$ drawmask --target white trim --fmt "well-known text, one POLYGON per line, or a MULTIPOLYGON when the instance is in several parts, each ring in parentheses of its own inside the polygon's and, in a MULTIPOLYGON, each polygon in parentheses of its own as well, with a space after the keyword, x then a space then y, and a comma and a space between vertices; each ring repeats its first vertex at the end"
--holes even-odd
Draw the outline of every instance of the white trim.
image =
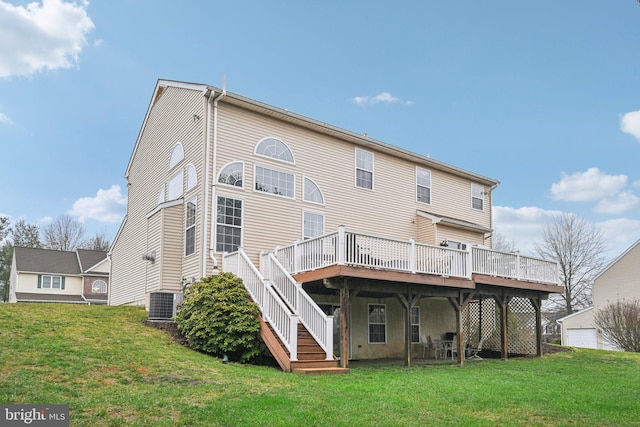
POLYGON ((566 316, 556 320, 556 322, 562 324, 563 321, 573 317, 576 316, 580 315, 594 308, 593 306, 586 308, 579 311, 566 316))
POLYGON ((159 205, 147 214, 146 218, 148 219, 154 215, 161 210, 167 208, 178 205, 183 204, 183 199, 179 198, 179 199, 174 200, 163 203, 159 205))
POLYGON ((485 196, 485 190, 483 185, 471 182, 471 206, 472 210, 477 211, 484 212, 485 210, 485 203, 486 205, 485 196), (482 209, 475 208, 473 205, 473 199, 477 199, 482 201, 482 209), (483 197, 478 197, 474 195, 474 186, 480 188, 481 190, 481 196, 483 197))
POLYGON ((374 191, 375 187, 375 155, 373 151, 365 150, 358 147, 354 147, 354 186, 357 188, 370 191, 374 191), (371 188, 362 187, 358 185, 357 171, 360 170, 371 173, 371 188), (371 154, 371 170, 366 169, 358 167, 358 151, 365 153, 371 154))
POLYGON ((170 157, 169 161, 169 165, 167 171, 170 171, 178 165, 184 160, 184 147, 182 143, 181 142, 177 142, 173 147, 170 157), (178 147, 180 147, 180 149, 179 158, 174 159, 174 155, 179 156, 176 155, 178 147))
MULTIPOLYGON (((241 202, 241 210, 240 241, 239 247, 241 247, 244 241, 245 207, 245 201, 243 198, 232 196, 227 196, 223 194, 216 194, 215 199, 211 201, 215 204, 212 211, 212 229, 213 246, 211 249, 214 253, 221 254, 226 253, 226 251, 218 251, 217 248, 218 237, 217 232, 217 224, 218 226, 217 218, 218 198, 221 197, 229 199, 237 200, 241 202)), ((237 228, 237 226, 230 226, 232 227, 237 228)), ((225 224, 220 224, 223 225, 229 226, 225 224)))
POLYGON ((227 163, 221 167, 219 172, 216 177, 215 185, 219 185, 223 186, 227 188, 244 189, 245 183, 245 162, 238 160, 236 161, 232 161, 227 163), (223 171, 228 167, 237 163, 241 164, 242 172, 242 186, 238 186, 225 183, 220 181, 220 177, 223 171))
POLYGON ((415 199, 417 203, 425 204, 429 206, 433 204, 433 198, 432 179, 433 175, 430 169, 425 168, 421 166, 415 166, 415 199), (430 189, 429 190, 429 202, 425 202, 418 199, 418 186, 430 189), (428 172, 429 176, 429 185, 428 187, 424 185, 418 183, 418 174, 420 170, 428 172))
POLYGON ((637 246, 640 244, 640 240, 638 240, 633 244, 621 254, 612 261, 605 267, 604 267, 602 271, 597 274, 592 281, 595 285, 595 281, 607 271, 611 268, 619 261, 623 258, 637 246))
MULTIPOLYGON (((386 308, 386 303, 367 303, 367 335, 368 344, 373 345, 387 344, 388 330, 388 314, 386 308), (370 337, 371 339, 371 333, 370 335, 369 327, 371 324, 369 317, 369 307, 372 305, 380 306, 384 307, 384 342, 371 342, 370 337)), ((373 323, 376 325, 380 325, 380 323, 373 323)))
POLYGON ((197 170, 193 164, 189 163, 185 167, 187 179, 186 180, 186 191, 188 191, 196 187, 198 184, 197 170))
POLYGON ((303 239, 305 239, 305 214, 315 215, 318 216, 322 217, 322 230, 320 235, 318 236, 308 237, 311 238, 318 237, 325 234, 326 220, 325 213, 312 211, 303 209, 302 212, 303 213, 302 218, 302 232, 301 234, 303 239))
POLYGON ((191 257, 197 254, 197 235, 196 235, 198 220, 197 222, 198 214, 198 210, 197 195, 188 200, 184 203, 185 207, 184 228, 184 237, 183 244, 184 242, 183 258, 191 257), (186 254, 187 244, 187 231, 191 228, 195 229, 194 233, 193 252, 189 254, 186 254), (194 222, 192 226, 188 226, 187 221, 188 211, 189 207, 189 203, 193 203, 195 207, 195 213, 194 222))

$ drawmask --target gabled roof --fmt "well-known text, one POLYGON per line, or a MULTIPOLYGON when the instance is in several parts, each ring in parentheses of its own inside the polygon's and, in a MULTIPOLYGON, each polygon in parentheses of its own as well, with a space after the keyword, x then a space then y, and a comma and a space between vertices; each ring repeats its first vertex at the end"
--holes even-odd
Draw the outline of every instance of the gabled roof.
POLYGON ((14 247, 14 255, 16 262, 16 268, 18 272, 44 273, 67 275, 74 275, 78 276, 89 271, 107 258, 107 252, 82 249, 77 249, 75 252, 36 248, 14 247))
POLYGON ((81 271, 76 252, 34 248, 14 247, 14 255, 16 262, 16 269, 20 272, 45 273, 50 273, 66 275, 80 275, 81 271))
POLYGON ((219 97, 220 101, 238 106, 271 117, 328 135, 368 148, 387 153, 396 157, 407 159, 420 164, 470 179, 482 184, 494 187, 498 185, 499 181, 431 158, 427 156, 421 155, 387 143, 350 131, 298 114, 230 92, 209 85, 159 79, 157 82, 127 168, 124 177, 128 179, 129 173, 143 133, 153 106, 167 87, 173 87, 201 92, 204 97, 219 97))
POLYGON ((102 262, 107 258, 107 251, 100 251, 81 249, 76 250, 81 272, 85 273, 91 270, 97 265, 102 262))
POLYGON ((430 219, 434 223, 442 223, 449 226, 457 228, 479 232, 488 233, 492 231, 491 229, 480 225, 465 221, 449 217, 439 215, 435 215, 424 211, 417 211, 417 215, 430 219))
POLYGON ((565 320, 582 314, 588 311, 593 310, 593 306, 591 306, 574 313, 571 314, 556 320, 556 322, 561 323, 565 320))

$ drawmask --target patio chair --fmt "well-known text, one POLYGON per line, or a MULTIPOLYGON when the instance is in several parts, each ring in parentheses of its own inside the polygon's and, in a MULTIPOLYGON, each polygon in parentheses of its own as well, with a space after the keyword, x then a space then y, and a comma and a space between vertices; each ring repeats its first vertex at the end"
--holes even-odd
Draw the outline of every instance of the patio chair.
POLYGON ((483 344, 484 340, 484 338, 482 338, 476 347, 470 347, 466 349, 466 352, 471 355, 467 357, 467 360, 484 360, 477 354, 482 351, 483 344))
POLYGON ((423 346, 423 357, 424 359, 428 351, 432 350, 433 349, 433 345, 430 337, 423 335, 422 334, 420 344, 424 345, 423 346))
POLYGON ((458 341, 457 335, 454 335, 452 340, 448 343, 446 348, 445 351, 445 356, 447 352, 451 352, 451 356, 452 360, 454 359, 454 355, 457 356, 458 354, 458 341))

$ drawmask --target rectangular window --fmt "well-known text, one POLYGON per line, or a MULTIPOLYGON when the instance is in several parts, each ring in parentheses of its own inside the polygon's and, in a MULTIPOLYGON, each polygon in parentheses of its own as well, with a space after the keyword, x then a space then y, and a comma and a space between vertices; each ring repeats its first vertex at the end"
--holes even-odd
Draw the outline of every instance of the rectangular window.
POLYGON ((255 171, 255 190, 271 194, 273 194, 289 198, 294 198, 295 176, 291 174, 274 170, 267 168, 256 166, 255 171))
POLYGON ((303 212, 303 239, 309 239, 320 236, 324 234, 324 216, 320 214, 317 214, 309 212, 303 212))
POLYGON ((216 252, 235 252, 241 244, 242 216, 242 202, 241 200, 218 196, 217 201, 216 232, 216 252))
POLYGON ((472 192, 472 208, 479 210, 484 210, 484 187, 476 184, 472 184, 471 188, 472 192))
POLYGON ((356 186, 358 187, 373 190, 373 178, 374 158, 373 153, 355 148, 356 162, 356 186))
POLYGON ((384 304, 368 304, 368 311, 369 337, 369 343, 386 343, 386 308, 384 304))
POLYGON ((64 289, 64 280, 62 276, 41 275, 39 278, 38 288, 47 289, 64 289))
POLYGON ((431 204, 431 171, 423 168, 417 167, 416 170, 416 183, 417 187, 416 191, 417 197, 417 201, 422 203, 431 204))
POLYGON ((168 185, 168 201, 171 201, 177 199, 183 195, 183 171, 181 170, 171 178, 168 185))
POLYGON ((196 240, 196 205, 195 200, 188 201, 186 205, 185 238, 185 256, 191 255, 195 252, 196 240))
POLYGON ((420 343, 420 307, 413 307, 411 310, 411 343, 420 343))

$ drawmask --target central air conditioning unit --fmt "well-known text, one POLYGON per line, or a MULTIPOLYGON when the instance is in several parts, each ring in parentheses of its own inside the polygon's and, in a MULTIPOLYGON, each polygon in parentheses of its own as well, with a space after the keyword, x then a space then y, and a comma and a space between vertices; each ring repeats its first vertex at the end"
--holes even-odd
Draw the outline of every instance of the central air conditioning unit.
POLYGON ((149 316, 149 320, 172 320, 176 313, 178 305, 182 302, 182 294, 170 292, 152 292, 150 295, 149 316))

